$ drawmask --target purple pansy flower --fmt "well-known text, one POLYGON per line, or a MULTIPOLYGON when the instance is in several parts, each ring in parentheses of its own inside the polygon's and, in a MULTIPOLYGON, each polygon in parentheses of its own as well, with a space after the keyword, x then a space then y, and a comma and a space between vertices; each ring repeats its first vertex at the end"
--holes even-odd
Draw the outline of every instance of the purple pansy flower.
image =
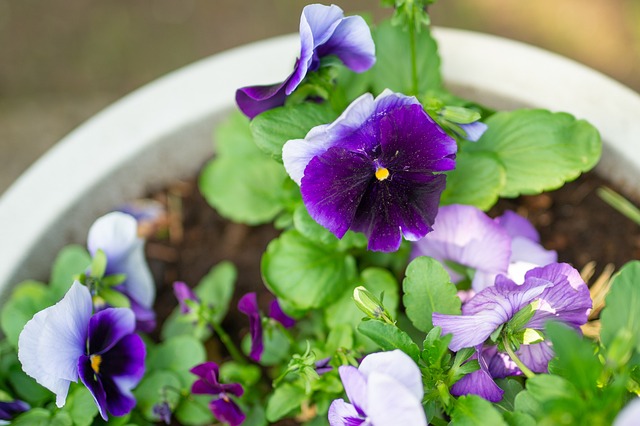
POLYGON ((244 87, 236 91, 236 101, 241 111, 250 119, 267 110, 284 105, 286 97, 296 89, 308 72, 315 71, 320 67, 320 58, 331 55, 335 55, 350 69, 357 72, 367 71, 375 62, 375 48, 369 28, 364 20, 358 16, 344 17, 343 11, 336 5, 327 6, 316 4, 305 6, 302 13, 300 27, 301 48, 299 57, 296 61, 293 72, 284 82, 272 85, 244 87))
POLYGON ((217 364, 212 361, 197 365, 189 371, 200 378, 193 383, 191 392, 194 394, 206 394, 213 395, 217 397, 210 402, 209 407, 213 414, 219 421, 227 423, 232 426, 240 425, 246 417, 237 404, 231 399, 229 395, 240 397, 243 393, 243 389, 241 385, 236 383, 226 384, 219 383, 219 369, 217 364))
POLYGON ((66 400, 70 383, 80 379, 92 394, 103 419, 108 420, 107 413, 117 416, 125 415, 136 405, 131 390, 141 379, 144 373, 145 346, 141 338, 135 334, 135 316, 129 308, 108 308, 92 315, 92 299, 88 289, 76 281, 60 302, 36 314, 25 326, 19 337, 18 356, 24 371, 42 385, 56 394, 56 405, 61 408, 66 400))
MULTIPOLYGON (((543 331, 545 321, 553 319, 567 324, 577 329, 586 322, 592 305, 588 288, 576 270, 567 264, 559 263, 531 269, 526 273, 524 283, 520 286, 503 275, 497 276, 495 286, 486 288, 478 293, 462 307, 462 315, 433 314, 433 324, 442 328, 443 334, 453 334, 449 347, 453 352, 468 347, 476 347, 480 369, 464 377, 452 387, 452 394, 459 395, 473 393, 495 402, 502 398, 502 392, 492 380, 522 373, 506 354, 497 351, 497 346, 485 343, 492 333, 508 322, 522 309, 535 302, 534 313, 522 328, 543 331)), ((534 372, 546 372, 549 360, 554 356, 548 341, 530 344, 522 344, 515 352, 524 365, 534 372)))
POLYGON ((126 274, 126 281, 114 288, 127 296, 131 301, 131 307, 135 314, 139 329, 148 333, 155 328, 155 314, 152 309, 155 296, 155 285, 144 256, 144 242, 137 234, 137 223, 134 217, 120 212, 112 212, 96 220, 89 230, 87 245, 90 253, 94 256, 98 250, 102 250, 107 258, 106 275, 117 274, 126 274))
MULTIPOLYGON (((257 301, 257 296, 255 292, 251 292, 244 295, 238 302, 238 310, 248 316, 250 324, 251 346, 249 357, 256 362, 260 361, 264 348, 262 321, 257 301)), ((275 299, 270 306, 269 317, 280 323, 286 328, 290 328, 295 324, 295 320, 284 313, 275 299)))
POLYGON ((181 314, 187 314, 191 312, 191 307, 185 302, 188 300, 198 303, 200 299, 186 283, 182 282, 174 282, 173 286, 174 294, 179 303, 180 309, 181 314))
POLYGON ((6 424, 20 414, 29 410, 30 406, 26 402, 19 400, 14 400, 12 401, 0 401, 0 424, 6 424))
POLYGON ((339 373, 350 404, 341 399, 334 400, 329 408, 328 417, 331 426, 377 426, 410 425, 414 426, 427 425, 427 420, 422 404, 424 393, 421 373, 418 367, 410 357, 400 350, 370 354, 365 357, 358 368, 351 366, 339 366, 339 373))
POLYGON ((386 90, 374 100, 372 94, 365 94, 354 101, 335 122, 312 128, 303 140, 289 140, 283 147, 283 159, 286 170, 292 179, 301 186, 302 197, 309 213, 315 220, 339 238, 343 237, 348 229, 363 232, 369 239, 368 249, 378 251, 394 251, 398 249, 403 236, 412 241, 422 238, 430 231, 436 215, 441 194, 445 186, 446 177, 441 172, 455 168, 456 143, 424 111, 417 99, 386 90))
POLYGON ((443 262, 450 275, 453 282, 460 282, 465 276, 450 266, 449 262, 474 270, 472 288, 476 291, 492 286, 498 274, 506 274, 515 281, 522 282, 525 271, 539 265, 546 265, 557 261, 557 252, 545 250, 539 243, 540 239, 534 227, 524 218, 509 210, 496 219, 492 219, 476 207, 467 205, 449 205, 440 208, 431 233, 413 245, 413 257, 422 256, 429 256, 443 262))

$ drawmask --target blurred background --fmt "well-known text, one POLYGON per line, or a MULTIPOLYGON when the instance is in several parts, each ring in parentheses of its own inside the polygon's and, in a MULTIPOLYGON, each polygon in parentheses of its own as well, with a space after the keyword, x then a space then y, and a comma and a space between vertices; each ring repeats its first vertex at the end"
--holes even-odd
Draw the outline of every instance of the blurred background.
MULTIPOLYGON (((122 96, 164 74, 204 57, 229 48, 268 37, 297 31, 301 10, 308 1, 295 0, 0 0, 0 194, 4 191, 24 170, 54 143, 85 120, 122 96)), ((601 71, 635 90, 640 92, 640 0, 440 0, 431 10, 433 24, 490 33, 526 42, 569 57, 601 71)), ((370 11, 376 21, 390 14, 389 9, 379 9, 377 0, 334 0, 348 13, 370 11)))

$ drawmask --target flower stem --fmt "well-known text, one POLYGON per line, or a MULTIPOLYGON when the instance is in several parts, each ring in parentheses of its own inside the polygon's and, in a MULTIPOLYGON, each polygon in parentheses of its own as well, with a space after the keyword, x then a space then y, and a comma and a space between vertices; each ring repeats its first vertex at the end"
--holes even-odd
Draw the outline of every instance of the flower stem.
POLYGON ((224 345, 231 356, 235 361, 242 364, 246 364, 247 360, 246 358, 233 342, 230 337, 219 324, 212 320, 208 321, 210 325, 218 336, 220 340, 224 345))
POLYGON ((510 344, 506 335, 503 335, 503 343, 506 351, 509 356, 523 373, 528 379, 532 378, 537 375, 527 367, 514 352, 510 344))

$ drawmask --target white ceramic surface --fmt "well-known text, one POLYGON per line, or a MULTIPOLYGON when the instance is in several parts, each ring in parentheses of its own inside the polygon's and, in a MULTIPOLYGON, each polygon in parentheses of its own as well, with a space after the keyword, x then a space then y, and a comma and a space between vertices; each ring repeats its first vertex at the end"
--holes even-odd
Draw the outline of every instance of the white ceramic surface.
MULTIPOLYGON (((231 50, 197 62, 147 85, 112 105, 69 134, 27 171, 0 199, 0 299, 6 297, 8 288, 22 279, 31 278, 46 279, 51 262, 58 250, 69 242, 84 242, 88 227, 95 218, 122 202, 159 187, 175 178, 192 176, 213 152, 210 134, 216 123, 233 107, 235 89, 244 85, 275 82, 287 77, 299 48, 297 35, 289 35, 231 50)), ((606 145, 599 170, 631 191, 640 179, 640 96, 616 82, 577 63, 534 47, 488 35, 441 28, 434 31, 439 43, 446 83, 457 93, 494 107, 509 108, 527 106, 568 112, 592 122, 601 132, 606 145)))

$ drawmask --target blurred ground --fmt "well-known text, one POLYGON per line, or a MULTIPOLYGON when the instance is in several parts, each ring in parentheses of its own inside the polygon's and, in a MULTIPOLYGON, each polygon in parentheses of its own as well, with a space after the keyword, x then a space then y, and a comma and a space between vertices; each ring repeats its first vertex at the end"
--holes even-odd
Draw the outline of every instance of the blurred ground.
MULTIPOLYGON (((172 70, 222 50, 266 37, 297 31, 300 12, 306 1, 296 0, 62 0, 55 1, 27 0, 0 0, 0 193, 46 149, 83 121, 107 105, 140 86, 172 70)), ((607 74, 640 92, 640 0, 441 0, 431 9, 433 24, 487 32, 527 42, 575 59, 607 74)), ((379 9, 377 0, 335 0, 348 14, 375 8, 374 18, 378 20, 389 13, 379 9)))

